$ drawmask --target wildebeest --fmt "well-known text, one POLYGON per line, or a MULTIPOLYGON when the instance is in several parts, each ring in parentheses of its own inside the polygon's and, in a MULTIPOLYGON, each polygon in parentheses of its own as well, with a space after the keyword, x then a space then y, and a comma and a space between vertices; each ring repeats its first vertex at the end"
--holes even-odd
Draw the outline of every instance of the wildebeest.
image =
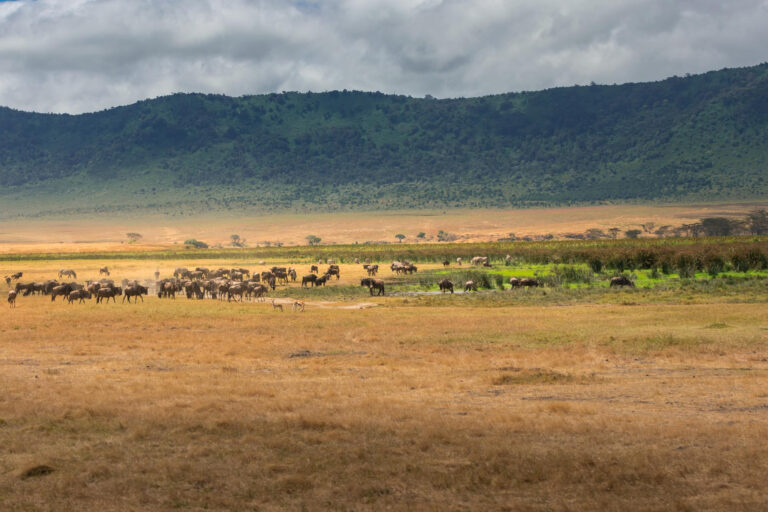
POLYGON ((317 278, 318 277, 314 274, 309 274, 302 277, 302 279, 301 286, 304 287, 308 285, 307 283, 309 283, 309 285, 313 285, 317 278))
POLYGON ((473 291, 477 291, 477 285, 473 280, 469 280, 468 282, 467 280, 464 286, 464 291, 466 292, 473 291))
POLYGON ((7 298, 9 305, 10 308, 15 308, 16 304, 17 291, 15 290, 9 290, 8 293, 8 298, 7 298))
POLYGON ((177 278, 182 278, 185 274, 189 272, 187 268, 182 267, 180 268, 176 268, 173 273, 173 276, 177 278))
POLYGON ((9 276, 5 276, 4 279, 6 282, 7 286, 11 287, 10 286, 11 282, 11 277, 9 276))
POLYGON ((249 285, 246 291, 246 296, 252 296, 261 301, 265 301, 265 296, 268 292, 267 287, 261 284, 253 284, 249 285))
POLYGON ((134 296, 134 303, 136 303, 140 297, 143 303, 143 295, 147 295, 149 290, 145 287, 137 283, 135 283, 124 289, 123 294, 123 303, 127 299, 130 304, 130 298, 134 296))
POLYGON ((622 276, 617 276, 610 279, 610 287, 619 286, 626 286, 635 287, 635 285, 627 276, 621 275, 622 276))
POLYGON ((116 303, 115 297, 122 294, 122 288, 118 286, 116 287, 103 287, 98 290, 96 294, 96 302, 99 303, 106 299, 107 304, 110 298, 116 303))
POLYGON ((325 274, 322 276, 317 278, 314 282, 314 286, 324 286, 329 278, 329 274, 325 274))
POLYGON ((175 295, 176 291, 178 291, 176 286, 174 282, 168 281, 163 281, 159 287, 158 296, 160 298, 164 297, 168 298, 169 297, 175 299, 175 295))
POLYGON ((110 274, 110 272, 107 266, 106 266, 99 268, 99 275, 105 274, 103 275, 109 276, 110 274))
POLYGON ((66 283, 53 287, 50 294, 51 296, 51 301, 55 301, 56 296, 61 296, 66 298, 73 291, 79 289, 78 287, 73 285, 73 283, 66 283))
POLYGON ((23 291, 23 296, 27 296, 33 292, 35 283, 26 283, 16 282, 14 289, 17 293, 23 291))
POLYGON ((297 278, 297 274, 295 269, 289 267, 288 274, 290 277, 292 282, 296 282, 297 278))
POLYGON ((311 273, 317 274, 319 271, 319 269, 317 265, 311 265, 310 270, 311 273))
POLYGON ((239 300, 242 301, 242 297, 245 290, 245 286, 241 283, 236 283, 228 287, 227 294, 227 301, 229 302, 235 296, 239 297, 239 300))
POLYGON ((448 267, 450 265, 450 261, 448 259, 444 259, 442 263, 444 267, 448 267))
POLYGON ((361 281, 361 286, 367 286, 369 289, 370 295, 374 296, 374 290, 378 290, 377 291, 376 295, 385 295, 385 286, 384 281, 378 279, 370 278, 363 278, 361 281))
POLYGON ((75 300, 79 300, 79 303, 84 303, 86 298, 89 299, 92 297, 91 293, 87 289, 75 290, 68 293, 67 298, 69 304, 72 304, 75 300))
POLYGON ((11 274, 10 278, 14 280, 17 280, 21 278, 23 274, 23 272, 16 272, 18 273, 11 274))
POLYGON ((58 273, 58 277, 60 278, 64 276, 67 276, 76 279, 77 277, 76 273, 74 270, 70 269, 60 269, 58 273))
POLYGON ((327 272, 327 276, 331 276, 335 275, 338 281, 339 278, 340 280, 340 269, 338 265, 332 264, 329 268, 327 272))
POLYGON ((438 284, 440 291, 444 293, 449 290, 452 295, 454 292, 454 286, 453 282, 446 278, 438 282, 438 284))
POLYGON ((541 282, 536 279, 532 278, 521 278, 513 277, 509 279, 509 283, 513 288, 526 287, 538 287, 542 285, 541 282))
POLYGON ((367 272, 368 276, 374 276, 378 273, 379 265, 377 264, 372 265, 370 264, 364 264, 363 267, 367 272))

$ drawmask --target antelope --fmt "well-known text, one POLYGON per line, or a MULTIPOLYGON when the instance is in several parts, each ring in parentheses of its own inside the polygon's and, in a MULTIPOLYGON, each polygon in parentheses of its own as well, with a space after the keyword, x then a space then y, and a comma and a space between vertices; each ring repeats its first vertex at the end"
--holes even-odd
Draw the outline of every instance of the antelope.
POLYGON ((272 299, 272 304, 273 310, 278 310, 283 313, 283 309, 282 304, 276 304, 274 299, 272 299))

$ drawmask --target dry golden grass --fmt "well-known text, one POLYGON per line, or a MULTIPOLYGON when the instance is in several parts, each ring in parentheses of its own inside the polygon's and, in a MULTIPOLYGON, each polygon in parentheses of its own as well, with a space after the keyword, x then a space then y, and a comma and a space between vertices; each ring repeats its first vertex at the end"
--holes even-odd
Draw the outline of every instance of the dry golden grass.
POLYGON ((266 241, 280 241, 286 244, 305 244, 307 235, 318 235, 327 243, 351 243, 372 240, 396 241, 393 235, 401 233, 407 236, 406 241, 417 242, 416 234, 423 230, 431 240, 440 229, 455 234, 463 241, 493 241, 512 232, 519 236, 553 233, 583 232, 590 228, 608 229, 615 226, 625 231, 650 221, 658 225, 679 225, 692 222, 706 216, 743 216, 753 208, 767 208, 766 203, 737 203, 673 205, 617 205, 536 209, 417 211, 401 211, 253 216, 239 212, 231 214, 196 216, 134 216, 127 214, 116 216, 103 215, 54 219, 24 219, 0 222, 0 253, 18 252, 124 251, 181 244, 185 239, 194 238, 211 243, 230 243, 229 235, 238 234, 252 245, 266 241), (142 246, 123 244, 126 232, 138 232, 143 235, 142 246))
MULTIPOLYGON (((654 510, 764 510, 768 504, 765 475, 768 468, 768 323, 765 304, 527 307, 506 308, 406 307, 378 298, 379 307, 362 310, 308 307, 305 314, 273 312, 270 304, 148 299, 144 304, 67 306, 43 297, 21 297, 17 309, 0 308, 0 502, 5 510, 654 510)), ((120 277, 139 277, 146 262, 120 262, 120 277)), ((68 264, 30 263, 41 276, 60 266, 99 266, 91 261, 68 264)))

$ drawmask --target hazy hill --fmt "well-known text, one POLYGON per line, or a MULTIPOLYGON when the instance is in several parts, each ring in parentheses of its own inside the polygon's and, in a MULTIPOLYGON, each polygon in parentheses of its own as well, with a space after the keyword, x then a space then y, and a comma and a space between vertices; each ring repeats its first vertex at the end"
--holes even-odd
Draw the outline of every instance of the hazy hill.
POLYGON ((90 114, 62 115, 27 113, 0 107, 0 215, 145 209, 184 210, 245 208, 271 210, 276 208, 329 209, 523 205, 632 200, 727 199, 764 197, 768 189, 768 63, 748 68, 730 69, 648 83, 572 87, 480 97, 441 100, 359 92, 287 93, 233 98, 219 95, 177 94, 90 114))

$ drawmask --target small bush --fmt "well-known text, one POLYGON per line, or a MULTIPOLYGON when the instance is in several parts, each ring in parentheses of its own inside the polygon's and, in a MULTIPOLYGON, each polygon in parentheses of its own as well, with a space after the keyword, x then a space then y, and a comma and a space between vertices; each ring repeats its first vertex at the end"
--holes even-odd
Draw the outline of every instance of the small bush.
POLYGON ((695 258, 685 254, 680 254, 677 259, 675 263, 676 269, 680 278, 691 278, 695 276, 696 270, 696 262, 695 258))
POLYGON ((601 272, 603 267, 603 263, 601 259, 594 257, 588 261, 589 266, 594 273, 599 273, 601 272))

